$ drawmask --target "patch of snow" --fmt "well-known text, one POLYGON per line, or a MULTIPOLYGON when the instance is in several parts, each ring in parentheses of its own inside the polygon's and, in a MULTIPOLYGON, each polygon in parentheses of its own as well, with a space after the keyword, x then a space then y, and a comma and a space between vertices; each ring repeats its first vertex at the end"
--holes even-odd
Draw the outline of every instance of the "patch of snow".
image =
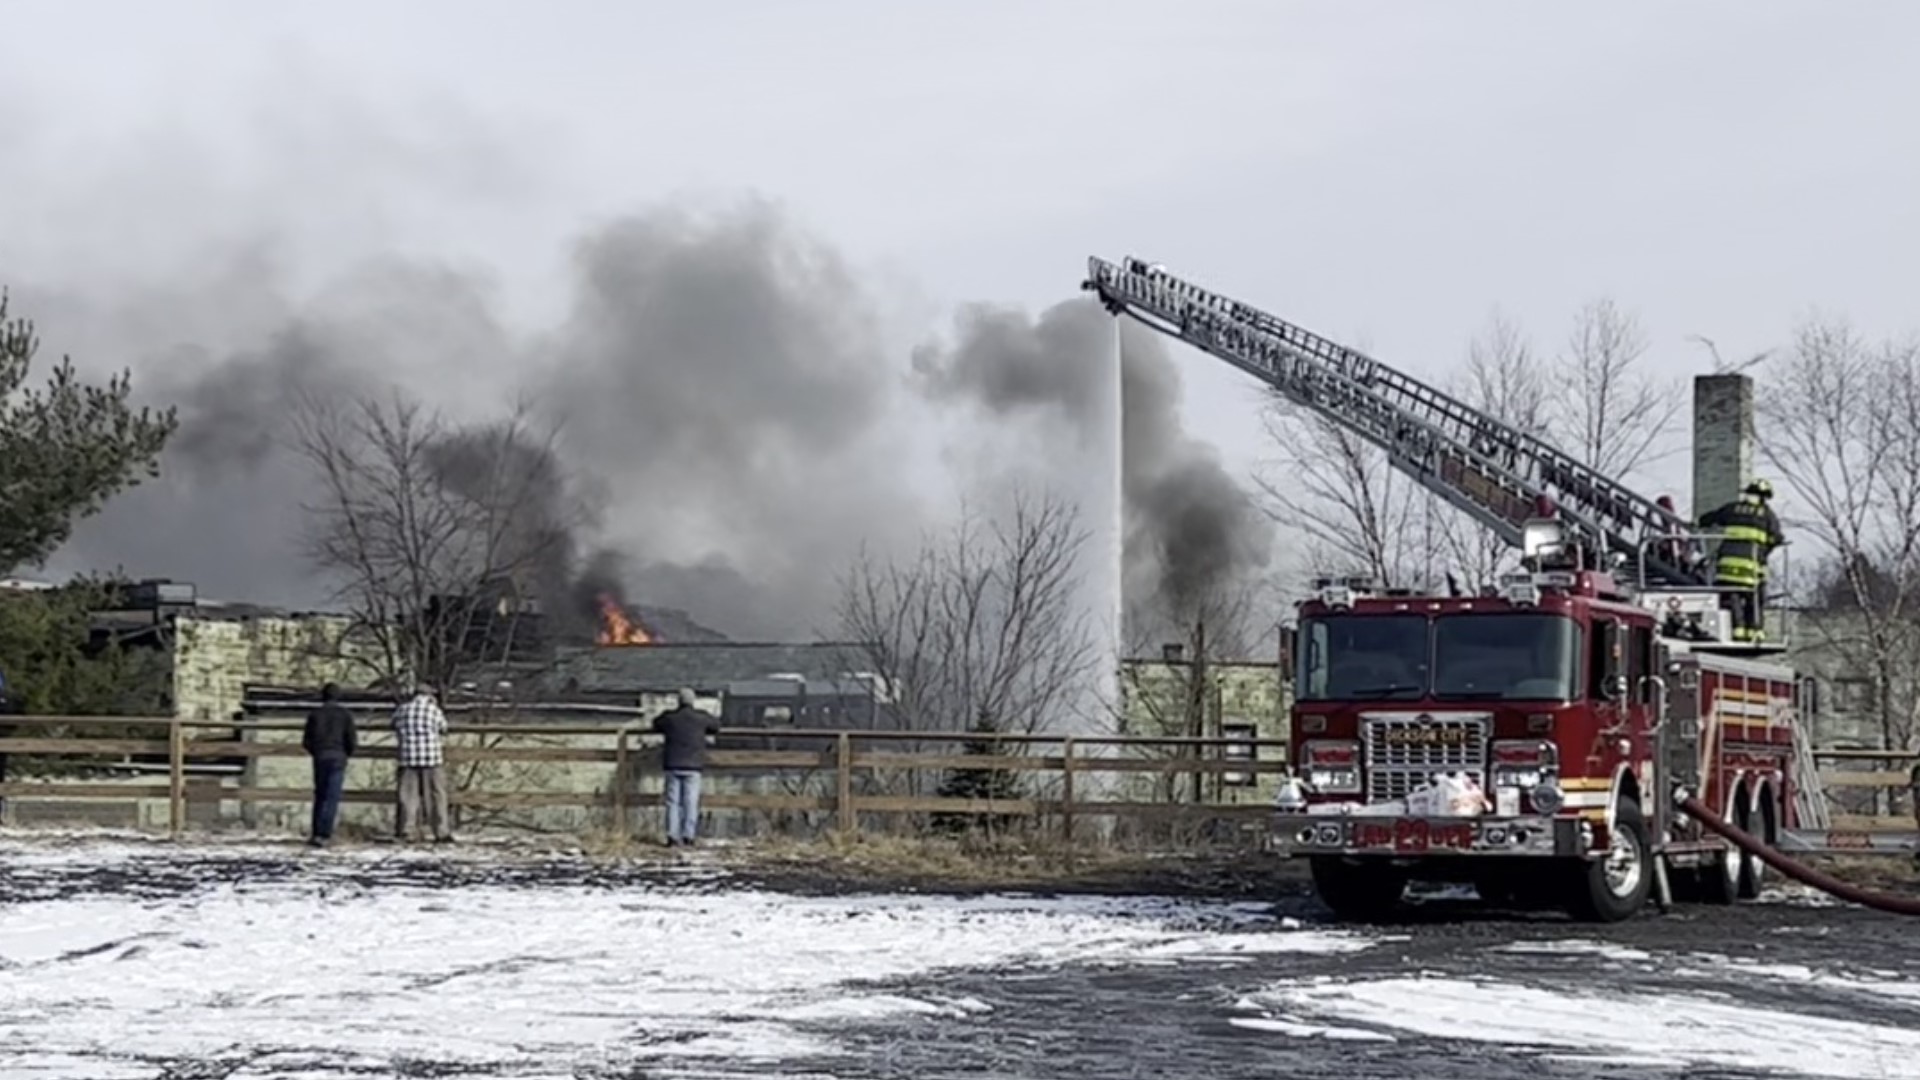
POLYGON ((1322 1038, 1332 1040, 1390 1042, 1397 1041, 1393 1036, 1361 1029, 1310 1025, 1265 1017, 1236 1017, 1229 1020, 1230 1025, 1247 1030, 1281 1034, 1296 1038, 1322 1038))
POLYGON ((1588 994, 1461 978, 1421 977, 1350 981, 1320 979, 1276 986, 1249 997, 1251 1003, 1290 1023, 1308 1025, 1342 1023, 1442 1039, 1484 1042, 1539 1049, 1560 1060, 1693 1066, 1885 1080, 1911 1076, 1920 1050, 1920 1027, 1898 1027, 1777 1012, 1734 1001, 1668 994, 1588 994))
POLYGON ((859 984, 964 968, 1015 968, 1123 958, 1215 962, 1275 951, 1334 952, 1363 947, 1364 941, 1339 932, 1281 930, 1261 907, 1156 899, 875 896, 821 899, 744 890, 697 893, 649 888, 463 886, 444 890, 398 884, 344 891, 320 875, 306 881, 211 885, 188 896, 156 899, 104 896, 46 899, 12 906, 0 918, 0 1073, 26 1060, 53 1062, 36 1076, 110 1076, 132 1047, 146 1060, 242 1058, 272 1048, 272 1065, 253 1060, 244 1067, 277 1076, 354 1067, 387 1073, 406 1060, 434 1060, 522 1074, 721 1058, 740 1064, 831 1055, 831 1025, 891 1013, 983 1011, 985 1003, 861 992, 859 984))
POLYGON ((1920 983, 1892 972, 1866 971, 1845 974, 1820 970, 1804 964, 1772 964, 1720 956, 1701 957, 1704 966, 1688 966, 1675 969, 1674 975, 1726 983, 1730 974, 1737 980, 1762 981, 1775 985, 1801 985, 1823 990, 1835 990, 1868 996, 1883 1004, 1892 1004, 1920 1009, 1920 983))
POLYGON ((1406 891, 1405 898, 1408 903, 1416 905, 1423 903, 1473 901, 1480 899, 1477 890, 1469 884, 1415 882, 1409 885, 1406 891))
POLYGON ((1843 901, 1817 889, 1795 882, 1787 882, 1764 886, 1755 903, 1802 907, 1834 907, 1847 906, 1847 902, 1843 901))
POLYGON ((1568 939, 1549 941, 1515 942, 1497 947, 1490 951, 1512 954, 1566 955, 1586 955, 1607 959, 1630 962, 1642 962, 1652 960, 1652 955, 1646 951, 1608 943, 1584 939, 1568 939))

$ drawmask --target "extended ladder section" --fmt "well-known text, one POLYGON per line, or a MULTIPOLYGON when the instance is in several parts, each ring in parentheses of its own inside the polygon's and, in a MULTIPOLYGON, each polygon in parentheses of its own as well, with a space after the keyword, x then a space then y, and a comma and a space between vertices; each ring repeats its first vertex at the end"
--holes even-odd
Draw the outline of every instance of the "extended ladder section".
POLYGON ((1295 403, 1347 428, 1385 451, 1393 465, 1518 548, 1523 545, 1523 529, 1544 495, 1556 504, 1560 518, 1592 551, 1617 553, 1631 568, 1644 558, 1647 587, 1685 588, 1704 584, 1697 572, 1665 557, 1656 540, 1692 531, 1685 520, 1600 474, 1543 440, 1490 417, 1457 399, 1346 347, 1231 298, 1210 292, 1135 258, 1116 265, 1095 257, 1083 288, 1096 292, 1111 312, 1126 314, 1260 378, 1295 403))

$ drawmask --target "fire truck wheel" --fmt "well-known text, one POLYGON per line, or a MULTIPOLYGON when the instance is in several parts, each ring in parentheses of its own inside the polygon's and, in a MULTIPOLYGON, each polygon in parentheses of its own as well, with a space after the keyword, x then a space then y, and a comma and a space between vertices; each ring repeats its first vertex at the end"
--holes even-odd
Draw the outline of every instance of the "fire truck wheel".
MULTIPOLYGON (((1739 849, 1728 845, 1699 869, 1702 900, 1711 905, 1731 905, 1743 897, 1746 885, 1748 857, 1739 849)), ((1737 791, 1727 811, 1727 821, 1739 828, 1748 829, 1747 800, 1744 791, 1737 791)))
POLYGON ((1397 908, 1406 888, 1408 876, 1394 867, 1363 862, 1345 862, 1337 857, 1320 856, 1309 859, 1315 894, 1337 919, 1344 921, 1374 921, 1389 915, 1397 908))
POLYGON ((1611 923, 1631 918, 1641 910, 1650 895, 1654 876, 1650 834, 1636 802, 1622 799, 1617 810, 1608 851, 1597 859, 1580 864, 1570 890, 1568 909, 1570 914, 1581 921, 1611 923))

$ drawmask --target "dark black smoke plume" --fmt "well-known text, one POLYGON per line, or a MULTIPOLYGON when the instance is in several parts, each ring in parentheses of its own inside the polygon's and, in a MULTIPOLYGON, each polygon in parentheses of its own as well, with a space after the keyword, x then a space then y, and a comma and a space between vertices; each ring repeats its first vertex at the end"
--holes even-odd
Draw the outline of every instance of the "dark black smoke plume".
MULTIPOLYGON (((1220 603, 1226 591, 1250 587, 1252 573, 1268 564, 1272 525, 1224 468, 1212 448, 1185 433, 1180 418, 1181 389, 1178 372, 1160 339, 1138 325, 1122 322, 1118 341, 1123 383, 1123 486, 1127 521, 1123 557, 1129 648, 1160 640, 1183 640, 1185 626, 1220 603)), ((960 315, 958 341, 949 349, 927 346, 916 355, 915 366, 929 392, 939 398, 970 400, 994 413, 1011 414, 1026 410, 1052 411, 1083 441, 1110 430, 1114 342, 1113 320, 1096 302, 1086 298, 1055 305, 1035 319, 1013 309, 974 306, 960 315)))
MULTIPOLYGON (((299 403, 403 392, 442 413, 455 436, 437 457, 444 481, 457 486, 486 473, 478 453, 514 400, 528 403, 530 429, 557 428, 556 443, 509 441, 518 467, 552 478, 514 527, 548 553, 536 578, 547 609, 587 633, 599 594, 613 593, 668 639, 707 636, 701 623, 741 639, 804 638, 831 631, 837 573, 864 540, 884 552, 913 541, 927 522, 917 491, 927 486, 904 465, 916 401, 975 403, 993 417, 1050 404, 1090 461, 1111 462, 1101 439, 1112 398, 1113 320, 1089 301, 1060 304, 1037 317, 984 306, 962 312, 956 345, 915 354, 920 394, 907 396, 873 302, 838 256, 760 203, 709 216, 669 208, 620 220, 586 236, 574 247, 568 296, 558 323, 538 333, 511 332, 487 280, 442 266, 386 259, 345 276, 304 304, 281 297, 270 270, 215 276, 245 282, 248 306, 206 339, 154 337, 147 318, 133 363, 138 388, 181 407, 183 426, 158 482, 138 489, 83 525, 57 561, 195 581, 210 595, 315 608, 328 600, 328 581, 307 573, 301 557, 302 506, 314 499, 310 468, 289 445, 287 421, 299 403)), ((1206 448, 1180 431, 1177 374, 1157 341, 1125 333, 1126 575, 1136 611, 1176 614, 1264 558, 1266 528, 1206 448)), ((1098 464, 1069 479, 1080 493, 1106 485, 1098 464)))
POLYGON ((626 581, 648 603, 680 608, 729 633, 763 639, 827 632, 837 597, 836 575, 864 536, 882 544, 917 530, 920 514, 884 422, 897 405, 898 366, 883 345, 873 304, 835 252, 793 229, 770 207, 755 205, 727 217, 704 218, 672 210, 624 220, 587 238, 576 247, 574 300, 546 358, 553 382, 546 397, 563 421, 569 456, 603 474, 615 495, 605 535, 632 558, 626 581))
POLYGON ((534 419, 560 428, 555 447, 514 445, 521 467, 552 470, 554 494, 593 507, 589 516, 553 504, 529 507, 524 527, 560 553, 541 576, 551 604, 590 614, 588 597, 609 591, 700 637, 708 633, 668 608, 744 639, 808 637, 831 629, 836 573, 863 538, 880 545, 915 534, 922 519, 889 432, 900 385, 870 301, 834 253, 793 230, 769 207, 756 206, 702 218, 670 209, 617 222, 581 240, 575 251, 571 301, 560 324, 541 335, 513 335, 496 315, 486 282, 442 267, 386 261, 348 276, 255 341, 222 353, 190 341, 160 343, 134 362, 139 390, 181 406, 182 427, 159 482, 140 488, 82 526, 56 564, 112 567, 197 581, 205 594, 317 607, 329 596, 326 581, 301 577, 301 507, 315 498, 308 466, 289 445, 287 420, 301 402, 403 392, 444 413, 457 436, 440 461, 450 483, 483 473, 472 456, 512 397, 531 402, 534 419))

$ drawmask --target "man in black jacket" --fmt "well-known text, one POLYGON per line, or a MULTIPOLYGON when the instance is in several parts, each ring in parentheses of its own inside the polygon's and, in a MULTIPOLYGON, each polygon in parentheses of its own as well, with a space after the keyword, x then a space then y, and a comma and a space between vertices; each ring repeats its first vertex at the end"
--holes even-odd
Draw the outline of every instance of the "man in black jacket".
POLYGON ((684 688, 678 691, 679 706, 654 718, 652 729, 664 737, 662 760, 664 775, 663 793, 666 810, 667 846, 693 845, 697 829, 701 778, 706 756, 707 738, 720 730, 719 720, 711 714, 697 708, 694 690, 684 688))
POLYGON ((353 715, 338 701, 339 689, 336 684, 328 683, 321 690, 321 706, 307 715, 302 741, 303 747, 312 760, 314 784, 310 845, 317 847, 325 845, 331 840, 340 804, 347 762, 357 751, 357 733, 353 715))

